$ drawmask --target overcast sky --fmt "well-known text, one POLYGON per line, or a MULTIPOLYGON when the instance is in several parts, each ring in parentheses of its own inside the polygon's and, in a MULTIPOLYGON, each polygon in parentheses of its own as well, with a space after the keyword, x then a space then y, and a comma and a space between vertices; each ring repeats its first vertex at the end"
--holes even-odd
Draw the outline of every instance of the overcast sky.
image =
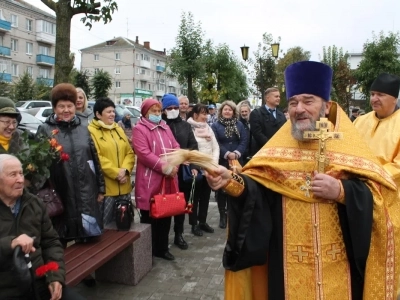
MULTIPOLYGON (((318 60, 322 53, 322 46, 335 45, 350 53, 361 53, 364 41, 372 38, 372 32, 378 32, 400 31, 400 0, 338 0, 334 1, 314 0, 280 0, 274 1, 268 0, 168 0, 148 0, 144 1, 128 0, 117 0, 119 8, 113 16, 113 20, 110 24, 95 23, 90 31, 80 21, 81 15, 75 16, 72 21, 71 36, 71 51, 77 53, 75 64, 78 69, 80 65, 80 57, 79 50, 118 36, 127 37, 134 40, 137 35, 141 44, 145 41, 149 41, 151 48, 157 50, 170 49, 174 46, 180 22, 182 12, 192 11, 196 22, 200 21, 206 38, 213 40, 215 44, 226 43, 241 58, 240 47, 244 44, 250 47, 251 55, 261 40, 264 32, 270 33, 276 38, 281 36, 281 50, 286 50, 297 45, 311 52, 313 60, 318 60)), ((48 12, 52 12, 39 0, 24 0, 48 12)))

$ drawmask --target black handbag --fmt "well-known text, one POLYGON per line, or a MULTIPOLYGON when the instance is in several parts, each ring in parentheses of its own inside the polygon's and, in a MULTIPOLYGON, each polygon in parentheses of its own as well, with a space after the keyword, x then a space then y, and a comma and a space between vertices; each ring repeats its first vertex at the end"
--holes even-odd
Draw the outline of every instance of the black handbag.
MULTIPOLYGON (((192 181, 194 177, 192 174, 191 169, 189 165, 182 165, 182 177, 184 182, 192 182, 192 181)), ((203 177, 203 176, 201 172, 202 171, 198 171, 197 177, 196 175, 195 177, 195 181, 198 181, 202 179, 203 177)))
POLYGON ((61 199, 50 182, 49 180, 48 182, 48 186, 38 191, 37 196, 43 201, 46 206, 47 211, 50 218, 55 217, 61 215, 64 211, 64 207, 63 203, 61 199))
POLYGON ((121 231, 129 231, 132 223, 134 220, 134 212, 132 203, 130 199, 129 200, 121 198, 122 199, 117 199, 115 202, 115 209, 116 225, 118 230, 121 231))

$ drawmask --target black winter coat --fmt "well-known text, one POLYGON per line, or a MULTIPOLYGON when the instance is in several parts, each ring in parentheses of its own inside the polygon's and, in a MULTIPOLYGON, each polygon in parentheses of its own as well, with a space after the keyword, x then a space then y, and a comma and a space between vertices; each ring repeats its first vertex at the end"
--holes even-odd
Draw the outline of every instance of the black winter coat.
MULTIPOLYGON (((191 125, 185 121, 182 120, 180 116, 174 119, 167 119, 165 115, 163 115, 163 119, 165 120, 167 124, 170 128, 173 134, 181 149, 198 150, 198 144, 193 132, 191 125)), ((183 182, 182 173, 182 169, 180 169, 178 173, 178 179, 180 187, 182 186, 183 182)), ((198 168, 192 165, 191 164, 191 168, 198 168)))
POLYGON ((89 133, 87 126, 82 125, 79 117, 75 117, 72 121, 68 122, 56 120, 54 113, 46 119, 45 124, 41 125, 38 130, 37 135, 43 135, 50 138, 55 138, 59 144, 63 146, 63 152, 69 154, 69 160, 64 162, 54 162, 50 171, 50 177, 51 181, 54 185, 55 189, 62 199, 64 204, 64 211, 63 215, 55 220, 61 238, 68 239, 84 238, 89 236, 83 230, 81 213, 95 218, 101 229, 102 227, 102 219, 100 211, 100 206, 97 201, 98 193, 105 193, 105 185, 103 176, 96 149, 89 133), (56 129, 60 131, 53 135, 52 131, 56 129), (94 170, 90 167, 94 166, 94 170))
MULTIPOLYGON (((16 218, 12 213, 10 209, 0 199, 0 295, 0 299, 18 299, 23 296, 23 288, 13 276, 12 267, 12 257, 14 249, 11 249, 11 241, 22 234, 25 234, 31 237, 35 236, 34 245, 37 251, 30 253, 33 272, 40 266, 51 261, 57 262, 59 266, 59 270, 52 275, 53 280, 64 284, 65 278, 65 270, 63 257, 64 253, 63 249, 56 232, 53 227, 43 202, 35 196, 29 193, 25 190, 21 198, 20 210, 16 218)), ((47 284, 51 283, 48 280, 47 284)))

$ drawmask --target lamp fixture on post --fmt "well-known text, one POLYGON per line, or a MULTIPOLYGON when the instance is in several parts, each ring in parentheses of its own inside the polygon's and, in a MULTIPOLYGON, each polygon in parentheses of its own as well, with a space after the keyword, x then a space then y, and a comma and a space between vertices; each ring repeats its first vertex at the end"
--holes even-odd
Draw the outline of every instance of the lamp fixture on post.
POLYGON ((248 57, 248 55, 249 47, 244 45, 245 46, 240 47, 241 49, 242 56, 243 60, 247 61, 248 57))
POLYGON ((279 52, 280 43, 273 43, 272 45, 271 43, 272 55, 276 60, 277 56, 278 58, 279 52))

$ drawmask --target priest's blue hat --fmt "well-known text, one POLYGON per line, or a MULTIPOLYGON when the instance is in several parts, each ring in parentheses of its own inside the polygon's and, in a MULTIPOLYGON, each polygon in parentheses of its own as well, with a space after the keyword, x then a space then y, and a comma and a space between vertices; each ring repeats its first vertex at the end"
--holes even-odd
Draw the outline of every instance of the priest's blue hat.
POLYGON ((330 66, 319 62, 309 61, 302 61, 300 62, 294 63, 288 66, 285 71, 285 82, 286 96, 288 100, 295 95, 304 94, 312 94, 320 97, 327 102, 330 99, 333 71, 330 66))

